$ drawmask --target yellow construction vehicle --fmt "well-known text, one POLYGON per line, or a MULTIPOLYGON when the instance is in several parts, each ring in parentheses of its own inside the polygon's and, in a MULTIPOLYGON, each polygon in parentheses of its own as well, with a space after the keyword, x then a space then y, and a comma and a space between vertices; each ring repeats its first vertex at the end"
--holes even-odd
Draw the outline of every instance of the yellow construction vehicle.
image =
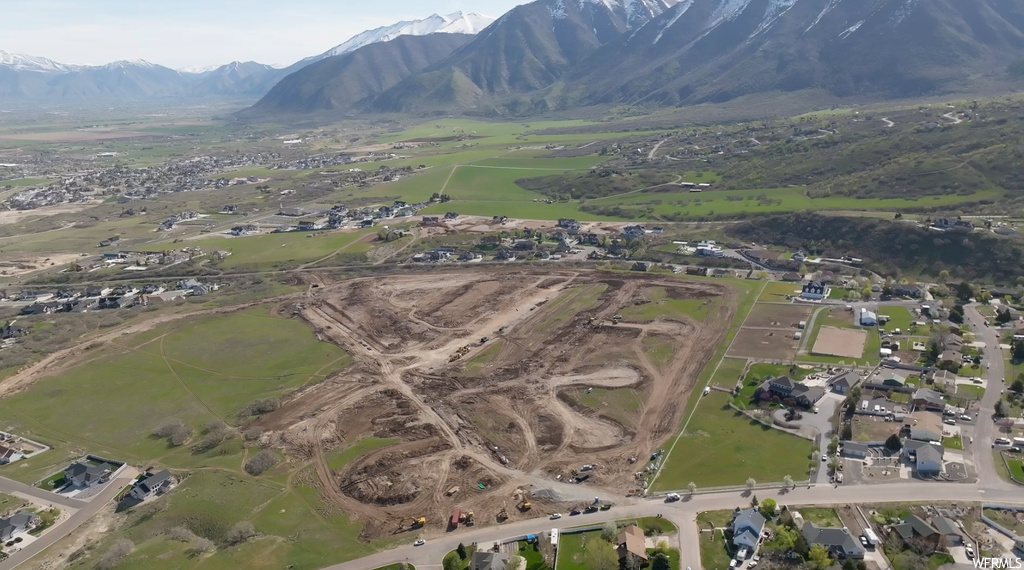
POLYGON ((531 509, 532 508, 532 504, 524 499, 517 506, 517 508, 521 511, 526 511, 531 509))
POLYGON ((508 519, 508 515, 506 507, 504 505, 498 513, 496 518, 498 522, 503 522, 508 519))

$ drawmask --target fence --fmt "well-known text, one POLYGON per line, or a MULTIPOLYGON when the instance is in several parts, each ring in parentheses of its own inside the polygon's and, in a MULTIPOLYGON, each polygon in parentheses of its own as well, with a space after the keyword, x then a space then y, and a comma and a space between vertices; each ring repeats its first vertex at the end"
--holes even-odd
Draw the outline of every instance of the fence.
POLYGON ((1016 534, 987 517, 984 513, 984 509, 988 509, 1009 510, 1017 512, 1024 512, 1024 508, 1012 506, 993 504, 984 504, 983 502, 982 507, 981 520, 999 532, 1014 540, 1015 542, 1021 540, 1016 534))

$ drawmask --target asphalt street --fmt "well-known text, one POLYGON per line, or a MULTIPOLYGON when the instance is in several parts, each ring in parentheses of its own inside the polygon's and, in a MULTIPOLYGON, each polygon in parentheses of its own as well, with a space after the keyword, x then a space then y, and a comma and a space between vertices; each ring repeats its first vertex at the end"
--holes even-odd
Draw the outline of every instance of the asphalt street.
POLYGON ((106 488, 98 495, 86 502, 63 498, 56 494, 6 479, 0 477, 0 492, 14 492, 31 496, 35 500, 43 504, 76 508, 69 518, 52 527, 39 538, 0 563, 0 570, 10 570, 16 568, 72 532, 91 518, 109 503, 123 487, 130 483, 138 473, 134 468, 126 467, 116 478, 107 483, 106 488), (26 487, 30 492, 24 492, 26 487))

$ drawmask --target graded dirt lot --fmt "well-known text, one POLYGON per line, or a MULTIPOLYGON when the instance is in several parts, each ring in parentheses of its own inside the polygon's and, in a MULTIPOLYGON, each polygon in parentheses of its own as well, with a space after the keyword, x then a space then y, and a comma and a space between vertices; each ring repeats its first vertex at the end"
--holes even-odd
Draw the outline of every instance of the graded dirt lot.
POLYGON ((822 326, 812 349, 814 354, 862 359, 867 336, 866 331, 860 330, 843 329, 834 327, 822 326))
POLYGON ((309 273, 310 287, 306 300, 279 305, 278 311, 307 320, 320 337, 344 347, 356 361, 341 378, 309 387, 258 421, 272 432, 271 442, 312 460, 325 501, 364 524, 364 538, 381 538, 410 529, 410 517, 427 517, 429 528, 440 529, 455 506, 474 512, 478 521, 494 522, 502 510, 515 520, 519 499, 525 495, 538 508, 583 504, 603 491, 628 492, 645 457, 674 433, 699 372, 723 336, 735 310, 735 292, 725 285, 668 277, 568 271, 488 270, 392 275, 335 282, 309 273), (614 317, 637 300, 639 291, 651 287, 666 288, 674 299, 714 300, 715 309, 698 321, 679 313, 641 323, 625 323, 614 317), (334 470, 326 456, 369 436, 399 440, 334 470), (672 342, 673 349, 652 362, 643 347, 647 335, 672 342), (567 482, 584 463, 596 466, 584 485, 567 482))
POLYGON ((808 321, 813 310, 809 306, 772 303, 756 303, 743 326, 750 328, 783 328, 796 330, 801 321, 808 321))
POLYGON ((794 331, 789 329, 757 329, 744 327, 739 330, 732 345, 729 356, 779 360, 791 360, 795 358, 798 347, 800 341, 794 338, 794 331))

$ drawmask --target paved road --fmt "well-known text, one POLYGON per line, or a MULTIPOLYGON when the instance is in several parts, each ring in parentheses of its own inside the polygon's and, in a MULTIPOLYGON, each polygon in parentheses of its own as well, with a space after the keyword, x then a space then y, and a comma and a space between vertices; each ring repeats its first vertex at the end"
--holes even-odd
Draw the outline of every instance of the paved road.
MULTIPOLYGON (((82 506, 67 519, 50 529, 37 540, 11 556, 0 564, 0 570, 12 570, 30 559, 72 532, 91 518, 109 503, 123 487, 130 483, 139 472, 133 468, 126 467, 116 478, 108 483, 103 491, 88 502, 69 500, 82 506)), ((56 499, 57 495, 36 489, 42 496, 38 496, 39 500, 47 504, 61 504, 56 499)), ((0 479, 0 490, 4 489, 13 482, 6 479, 0 479)))
POLYGON ((972 449, 979 480, 990 486, 1001 485, 1008 489, 1014 486, 1010 483, 1002 481, 996 468, 992 450, 992 445, 997 432, 993 419, 995 406, 1004 387, 1004 361, 1002 352, 999 348, 999 330, 988 326, 985 319, 973 305, 967 307, 965 311, 966 320, 978 338, 986 344, 984 361, 987 365, 984 374, 987 384, 984 396, 981 400, 973 435, 974 439, 972 449))
POLYGON ((76 509, 80 509, 88 505, 87 502, 66 497, 29 485, 15 481, 6 478, 0 477, 0 492, 8 494, 15 494, 20 495, 46 505, 58 505, 56 506, 76 509))
MULTIPOLYGON (((700 568, 699 537, 695 521, 698 512, 729 509, 749 503, 749 497, 736 491, 708 494, 699 494, 691 499, 669 504, 653 499, 634 505, 576 517, 567 517, 554 521, 537 519, 469 530, 463 529, 439 539, 430 539, 425 546, 413 547, 411 543, 416 535, 410 535, 410 544, 352 561, 331 566, 325 570, 366 570, 400 562, 412 562, 418 566, 437 566, 444 555, 461 543, 468 544, 475 542, 483 546, 510 537, 589 524, 599 524, 612 520, 661 514, 680 528, 677 547, 681 550, 681 567, 700 568)), ((813 504, 848 504, 869 500, 873 502, 913 502, 946 501, 954 496, 959 500, 990 501, 1024 506, 1024 496, 1016 489, 991 489, 965 484, 925 482, 900 482, 867 486, 830 486, 798 487, 786 493, 775 490, 758 489, 755 493, 759 499, 772 498, 782 504, 794 505, 813 504)))

